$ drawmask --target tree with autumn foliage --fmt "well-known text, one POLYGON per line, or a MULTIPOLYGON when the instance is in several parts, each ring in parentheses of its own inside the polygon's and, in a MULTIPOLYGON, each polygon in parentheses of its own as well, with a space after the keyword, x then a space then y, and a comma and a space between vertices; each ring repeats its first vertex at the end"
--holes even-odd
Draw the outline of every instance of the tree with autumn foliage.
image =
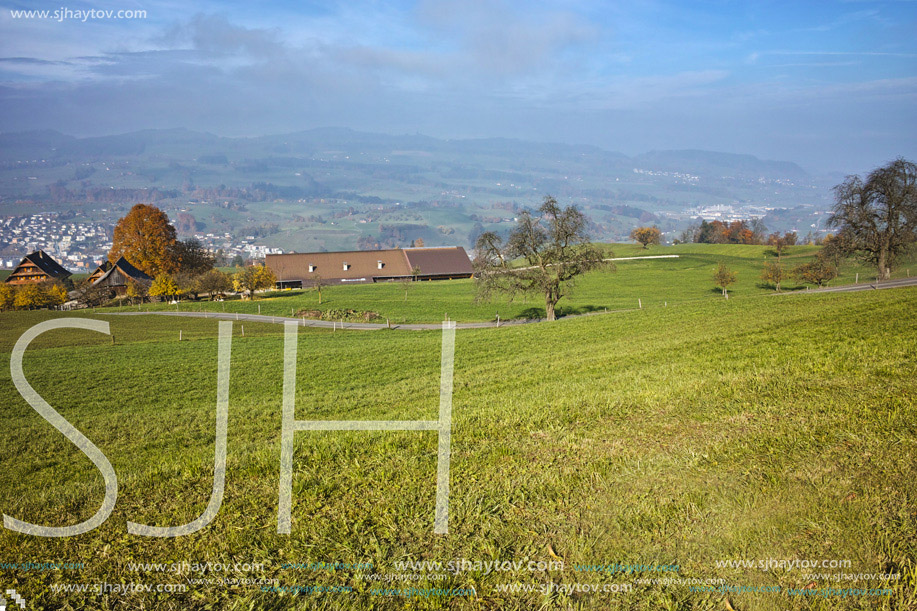
POLYGON ((126 286, 125 295, 133 306, 135 300, 139 300, 142 303, 148 293, 148 288, 145 284, 138 282, 133 279, 129 279, 126 286))
POLYGON ((736 281, 736 272, 730 270, 724 262, 720 262, 717 269, 714 274, 714 279, 716 286, 722 289, 724 297, 728 299, 727 287, 736 281))
POLYGON ((835 266, 831 264, 829 258, 820 252, 814 261, 799 265, 793 269, 791 273, 793 277, 800 281, 807 283, 815 284, 820 287, 837 277, 837 270, 835 266))
POLYGON ((16 290, 11 285, 4 283, 0 283, 0 311, 5 310, 9 310, 13 308, 16 290))
POLYGON ((67 288, 60 282, 53 282, 46 289, 47 299, 48 305, 55 306, 61 305, 67 302, 69 298, 67 288))
POLYGON ((783 253, 791 246, 796 245, 797 241, 797 234, 794 232, 787 232, 782 235, 778 232, 774 232, 768 237, 767 244, 773 248, 768 253, 776 255, 779 263, 783 253))
POLYGON ((163 273, 156 276, 149 289, 149 296, 158 296, 162 298, 174 296, 179 292, 178 286, 174 279, 170 274, 163 273))
POLYGON ((647 249, 651 244, 656 245, 660 244, 661 232, 657 227, 639 227, 632 230, 630 234, 631 239, 642 244, 644 249, 647 249))
POLYGON ((765 262, 761 277, 765 281, 775 285, 776 292, 780 292, 781 288, 780 286, 782 281, 786 280, 786 272, 778 258, 778 262, 770 261, 765 262))
POLYGON ((14 307, 18 309, 26 309, 41 308, 49 305, 49 301, 47 293, 39 283, 35 282, 22 285, 16 291, 13 303, 14 307))
POLYGON ((155 206, 144 204, 137 204, 131 208, 127 215, 119 220, 114 229, 113 246, 107 258, 114 264, 122 255, 135 267, 154 277, 176 271, 180 265, 175 252, 176 238, 176 230, 169 222, 168 216, 161 210, 155 206))
POLYGON ((262 266, 251 266, 247 267, 233 275, 233 285, 235 290, 247 295, 253 299, 256 290, 267 289, 272 288, 276 282, 276 276, 269 267, 261 265, 262 266))

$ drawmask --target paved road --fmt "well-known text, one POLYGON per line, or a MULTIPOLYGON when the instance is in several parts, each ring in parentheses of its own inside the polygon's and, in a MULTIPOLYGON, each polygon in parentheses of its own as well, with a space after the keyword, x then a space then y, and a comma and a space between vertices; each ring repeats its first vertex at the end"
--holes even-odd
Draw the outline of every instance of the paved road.
MULTIPOLYGON (((240 314, 216 312, 184 312, 160 311, 158 312, 131 312, 105 313, 109 315, 134 316, 139 315, 155 315, 247 321, 265 323, 281 324, 292 321, 297 322, 300 326, 326 328, 340 328, 354 330, 378 330, 388 328, 402 330, 437 330, 442 328, 440 323, 427 323, 393 324, 389 326, 385 324, 329 321, 251 314, 240 314)), ((917 277, 888 281, 831 287, 810 290, 773 293, 772 296, 809 294, 827 292, 844 292, 898 288, 917 285, 917 277)), ((518 319, 499 322, 482 322, 460 323, 456 325, 456 329, 485 328, 511 326, 544 322, 546 319, 518 319)), ((562 317, 559 321, 607 313, 633 311, 638 308, 632 309, 607 310, 562 317)))
POLYGON ((787 295, 806 294, 826 292, 852 292, 856 291, 885 289, 898 288, 917 285, 917 277, 913 278, 908 278, 882 281, 878 283, 874 282, 867 282, 851 285, 844 285, 833 287, 827 287, 805 291, 797 291, 774 293, 774 295, 787 295))

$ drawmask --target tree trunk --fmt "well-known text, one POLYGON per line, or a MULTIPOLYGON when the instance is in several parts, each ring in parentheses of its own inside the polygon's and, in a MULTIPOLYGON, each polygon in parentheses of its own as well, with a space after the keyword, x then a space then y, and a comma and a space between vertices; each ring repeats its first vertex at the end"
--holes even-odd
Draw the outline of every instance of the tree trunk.
POLYGON ((877 277, 883 280, 889 278, 888 269, 886 265, 887 257, 887 252, 884 247, 880 249, 878 254, 877 267, 877 277))
POLYGON ((546 317, 548 321, 552 321, 556 320, 555 310, 555 306, 556 302, 551 294, 546 294, 546 317))

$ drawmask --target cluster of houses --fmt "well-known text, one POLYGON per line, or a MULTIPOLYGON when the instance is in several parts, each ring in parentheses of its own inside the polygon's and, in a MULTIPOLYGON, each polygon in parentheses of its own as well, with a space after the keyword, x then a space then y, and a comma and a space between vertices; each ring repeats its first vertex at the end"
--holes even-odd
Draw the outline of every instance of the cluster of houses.
MULTIPOLYGON (((153 278, 135 267, 127 259, 122 256, 115 262, 106 261, 92 272, 88 279, 90 286, 99 287, 107 287, 111 290, 112 296, 123 296, 126 292, 129 281, 133 281, 148 288, 152 284, 153 278)), ((72 274, 42 250, 37 250, 25 256, 19 264, 5 280, 6 284, 15 285, 51 281, 58 281, 65 282, 72 274)))

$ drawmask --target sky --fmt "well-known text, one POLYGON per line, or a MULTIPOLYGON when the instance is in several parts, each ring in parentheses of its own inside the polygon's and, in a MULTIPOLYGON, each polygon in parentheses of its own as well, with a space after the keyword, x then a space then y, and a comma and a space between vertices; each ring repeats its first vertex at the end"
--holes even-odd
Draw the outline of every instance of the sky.
POLYGON ((751 154, 767 159, 795 161, 810 171, 860 173, 900 156, 917 159, 917 1, 746 2, 742 1, 483 0, 227 2, 117 0, 100 2, 24 2, 0 0, 0 132, 51 129, 78 136, 113 134, 143 129, 180 127, 230 136, 262 135, 333 126, 390 134, 422 134, 442 138, 508 137, 535 141, 593 145, 631 155, 653 150, 698 149, 751 154), (22 16, 21 10, 51 10, 49 18, 22 16))

